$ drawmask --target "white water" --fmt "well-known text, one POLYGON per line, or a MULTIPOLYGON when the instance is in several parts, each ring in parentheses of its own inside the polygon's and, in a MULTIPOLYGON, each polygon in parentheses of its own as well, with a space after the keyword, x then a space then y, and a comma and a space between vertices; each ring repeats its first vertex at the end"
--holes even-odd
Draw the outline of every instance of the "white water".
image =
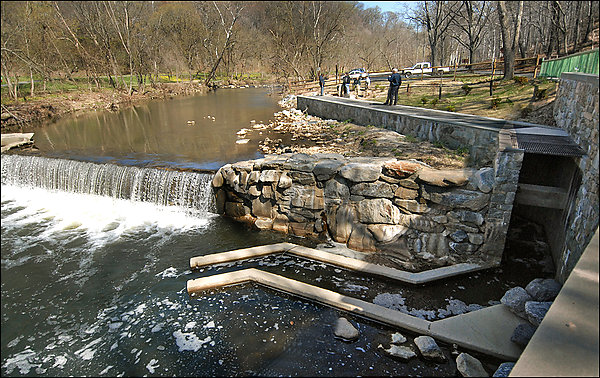
POLYGON ((58 159, 35 156, 9 155, 2 155, 2 184, 7 184, 56 190, 73 193, 90 194, 122 199, 129 199, 134 201, 149 202, 164 206, 178 206, 198 210, 204 213, 212 211, 214 207, 214 202, 210 185, 212 175, 194 172, 188 172, 107 164, 101 164, 63 159, 58 159))

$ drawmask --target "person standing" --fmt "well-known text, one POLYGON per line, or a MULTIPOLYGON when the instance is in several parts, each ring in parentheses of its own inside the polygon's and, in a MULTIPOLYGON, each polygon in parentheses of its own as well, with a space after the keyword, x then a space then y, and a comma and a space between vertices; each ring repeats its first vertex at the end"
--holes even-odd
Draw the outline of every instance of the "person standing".
POLYGON ((366 73, 365 84, 366 85, 365 92, 365 96, 368 96, 370 85, 371 81, 368 73, 366 73))
POLYGON ((350 77, 348 73, 345 73, 342 80, 344 91, 344 96, 345 96, 349 95, 350 91, 350 77))
POLYGON ((325 79, 322 73, 319 73, 319 81, 321 96, 323 96, 324 95, 325 79))
POLYGON ((388 91, 388 95, 386 101, 383 105, 396 105, 397 101, 398 91, 402 81, 401 76, 398 72, 398 68, 393 68, 392 75, 387 78, 390 84, 388 91))

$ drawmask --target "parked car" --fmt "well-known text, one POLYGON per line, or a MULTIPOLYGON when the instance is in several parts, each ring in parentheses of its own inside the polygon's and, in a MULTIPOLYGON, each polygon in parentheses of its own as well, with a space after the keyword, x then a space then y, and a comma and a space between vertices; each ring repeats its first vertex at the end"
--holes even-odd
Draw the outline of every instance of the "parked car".
POLYGON ((361 68, 357 68, 359 69, 354 69, 348 72, 351 79, 357 79, 355 78, 364 79, 368 76, 365 70, 366 69, 361 68))
POLYGON ((420 62, 411 67, 403 69, 403 74, 407 79, 413 75, 430 74, 441 74, 449 72, 449 67, 439 67, 435 69, 435 72, 431 67, 431 62, 420 62))

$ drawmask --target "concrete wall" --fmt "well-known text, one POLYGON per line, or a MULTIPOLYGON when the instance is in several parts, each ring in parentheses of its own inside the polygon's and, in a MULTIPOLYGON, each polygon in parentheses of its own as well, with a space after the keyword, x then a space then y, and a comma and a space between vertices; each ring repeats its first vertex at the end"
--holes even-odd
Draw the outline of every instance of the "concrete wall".
POLYGON ((554 106, 554 117, 558 126, 568 132, 572 138, 587 154, 575 161, 582 174, 581 184, 568 209, 565 224, 565 242, 562 249, 554 259, 557 266, 557 279, 564 282, 570 273, 592 237, 599 224, 599 156, 598 152, 599 126, 599 80, 597 75, 570 73, 563 73, 560 82, 554 106))
POLYGON ((217 200, 218 211, 238 220, 252 223, 260 229, 271 229, 300 236, 330 238, 356 250, 374 253, 374 261, 415 271, 464 262, 490 266, 500 264, 519 175, 522 151, 501 151, 495 156, 493 168, 450 170, 436 170, 412 161, 400 161, 393 158, 347 158, 333 154, 289 154, 268 156, 261 159, 226 165, 217 172, 213 181, 217 200))
MULTIPOLYGON (((470 158, 478 166, 490 166, 495 159, 498 146, 498 128, 470 125, 464 122, 457 123, 445 122, 415 115, 400 113, 383 109, 375 109, 354 104, 351 105, 329 100, 322 97, 297 96, 297 108, 301 110, 308 109, 309 114, 328 119, 335 119, 341 121, 352 119, 355 123, 363 125, 374 125, 395 131, 404 135, 411 135, 432 142, 439 142, 453 149, 464 147, 469 148, 470 158)), ((452 113, 443 112, 447 115, 452 113)))

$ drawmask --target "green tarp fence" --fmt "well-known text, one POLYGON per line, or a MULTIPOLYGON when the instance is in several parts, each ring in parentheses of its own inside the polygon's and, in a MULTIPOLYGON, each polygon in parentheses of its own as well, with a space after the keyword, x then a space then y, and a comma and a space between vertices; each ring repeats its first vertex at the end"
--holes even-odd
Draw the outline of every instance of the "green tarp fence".
POLYGON ((557 59, 547 60, 542 61, 539 76, 542 77, 550 77, 559 78, 563 72, 577 72, 599 75, 599 49, 595 49, 589 51, 583 52, 557 59))

